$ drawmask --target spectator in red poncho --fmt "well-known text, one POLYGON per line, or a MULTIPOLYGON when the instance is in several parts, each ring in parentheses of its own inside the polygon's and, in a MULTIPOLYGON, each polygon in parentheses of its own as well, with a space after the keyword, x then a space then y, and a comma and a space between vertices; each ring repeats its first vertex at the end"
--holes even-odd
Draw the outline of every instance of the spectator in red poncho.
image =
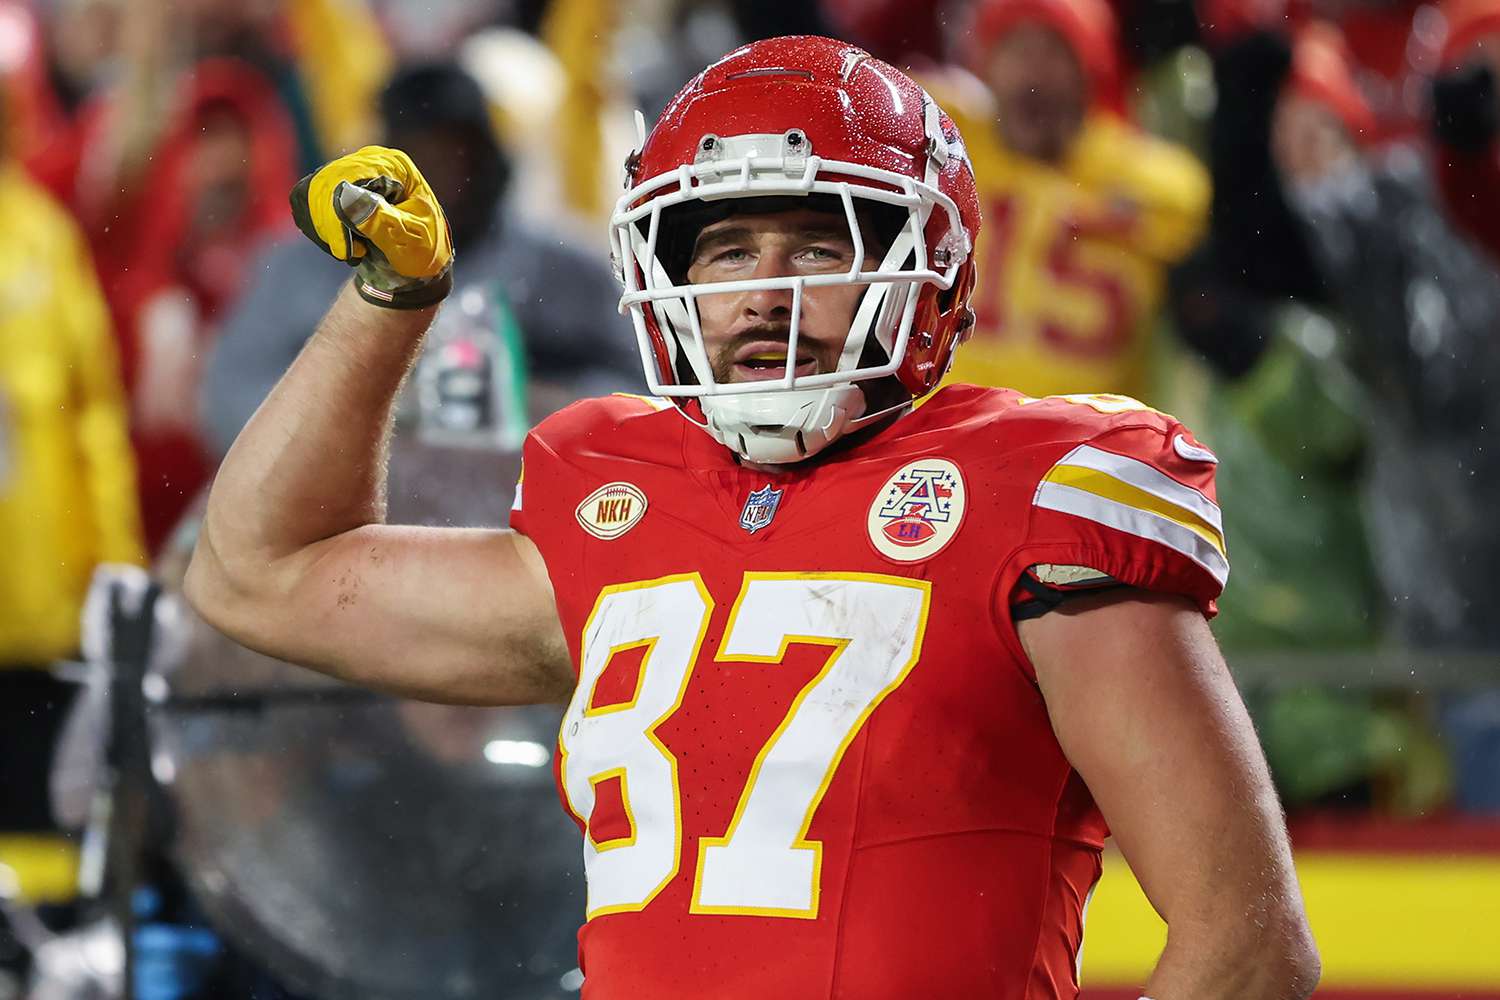
MULTIPOLYGON (((880 58, 904 68, 911 67, 925 75, 944 63, 963 61, 975 34, 984 32, 984 5, 978 0, 934 0, 918 4, 906 0, 820 0, 820 10, 836 37, 849 39, 880 58)), ((1192 0, 1104 0, 1120 31, 1112 33, 1110 62, 1118 68, 1118 94, 1128 97, 1136 88, 1137 74, 1168 54, 1196 41, 1199 31, 1192 0)))
POLYGON ((76 157, 51 164, 45 180, 77 211, 88 233, 121 343, 122 366, 132 405, 132 438, 136 447, 148 548, 155 552, 212 469, 200 443, 195 416, 199 364, 220 317, 240 293, 245 276, 241 263, 263 239, 290 225, 284 197, 296 179, 296 150, 291 125, 270 83, 254 68, 230 58, 202 61, 183 75, 155 141, 137 168, 109 172, 111 146, 122 133, 123 102, 111 93, 84 108, 77 124, 76 157))
POLYGON ((1271 142, 1273 156, 1280 169, 1294 181, 1322 176, 1335 160, 1357 154, 1359 148, 1371 142, 1377 131, 1376 119, 1354 79, 1349 50, 1341 34, 1328 23, 1313 22, 1299 32, 1292 49, 1292 61, 1273 119, 1271 142))

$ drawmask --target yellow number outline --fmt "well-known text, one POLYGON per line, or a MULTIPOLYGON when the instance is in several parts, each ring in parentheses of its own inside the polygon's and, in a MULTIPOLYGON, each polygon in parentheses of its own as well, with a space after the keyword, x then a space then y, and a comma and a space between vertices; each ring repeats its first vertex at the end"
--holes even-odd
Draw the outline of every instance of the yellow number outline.
MULTIPOLYGON (((704 607, 696 638, 674 700, 664 712, 643 729, 643 735, 669 763, 673 806, 674 836, 671 869, 640 902, 618 904, 587 910, 586 919, 615 913, 636 912, 644 909, 675 879, 681 868, 682 842, 681 792, 677 759, 656 735, 656 730, 679 710, 699 660, 716 605, 700 573, 692 572, 603 587, 583 627, 580 647, 580 666, 583 662, 588 637, 595 619, 607 599, 615 594, 658 587, 685 581, 695 585, 704 607)), ((574 811, 567 795, 567 764, 566 733, 564 728, 558 731, 559 773, 566 807, 587 832, 587 820, 574 811)), ((639 830, 625 798, 627 811, 632 823, 631 847, 635 842, 639 830)), ((646 662, 643 658, 636 698, 644 684, 646 662)), ((590 785, 595 784, 594 778, 609 774, 609 769, 589 777, 590 785)), ((622 776, 622 798, 626 785, 622 776)), ((587 697, 592 700, 592 685, 587 697)), ((620 843, 614 843, 614 847, 625 847, 620 843)), ((647 639, 660 640, 659 635, 647 639)))
POLYGON ((745 572, 739 595, 733 604, 714 662, 745 662, 781 665, 793 643, 824 646, 832 649, 821 669, 796 695, 780 723, 762 746, 749 772, 729 825, 723 837, 701 837, 688 912, 696 914, 768 916, 815 920, 820 908, 823 843, 808 837, 811 824, 841 764, 847 750, 878 706, 905 681, 921 656, 931 601, 931 581, 874 573, 745 572), (765 761, 814 689, 828 676, 853 639, 818 636, 783 634, 778 652, 772 656, 724 655, 737 624, 739 611, 755 580, 826 580, 832 582, 869 582, 921 590, 923 597, 910 657, 898 671, 896 677, 879 691, 851 725, 835 749, 825 773, 806 810, 798 833, 788 849, 814 851, 812 903, 805 911, 771 907, 719 906, 700 903, 704 863, 710 846, 727 846, 737 831, 765 761))

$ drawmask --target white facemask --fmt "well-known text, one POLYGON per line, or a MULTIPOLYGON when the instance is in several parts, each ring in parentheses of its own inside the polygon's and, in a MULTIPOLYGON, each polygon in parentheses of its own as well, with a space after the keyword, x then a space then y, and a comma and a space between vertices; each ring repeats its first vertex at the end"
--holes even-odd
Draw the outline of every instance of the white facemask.
POLYGON ((947 154, 935 105, 928 104, 928 133, 935 137, 925 181, 859 164, 818 159, 806 135, 795 129, 781 135, 704 136, 696 163, 638 184, 621 197, 611 221, 611 250, 626 287, 620 306, 632 316, 651 392, 665 397, 698 397, 704 417, 703 430, 745 459, 760 464, 782 464, 810 458, 847 433, 909 403, 870 412, 858 382, 895 375, 905 356, 921 284, 950 288, 971 249, 954 202, 935 187, 936 174, 947 154), (854 259, 848 271, 698 284, 674 284, 656 252, 663 210, 695 200, 830 195, 841 203, 854 246, 854 259), (705 344, 696 302, 702 295, 790 288, 792 296, 786 375, 776 380, 726 383, 715 380, 705 344), (850 284, 867 286, 847 333, 836 370, 799 376, 795 373, 802 297, 807 288, 850 284), (855 199, 905 208, 908 218, 876 269, 864 269, 866 249, 857 219, 855 199), (948 232, 930 264, 924 233, 930 214, 939 207, 948 215, 948 232), (664 341, 672 375, 660 371, 646 310, 664 341), (691 380, 677 375, 684 360, 691 380))

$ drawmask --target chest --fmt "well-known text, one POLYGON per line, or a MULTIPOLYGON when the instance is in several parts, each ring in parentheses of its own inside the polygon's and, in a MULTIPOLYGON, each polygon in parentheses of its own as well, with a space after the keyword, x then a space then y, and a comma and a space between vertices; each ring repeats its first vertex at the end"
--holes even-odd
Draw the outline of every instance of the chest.
MULTIPOLYGON (((784 635, 823 636, 829 642, 853 642, 878 622, 920 597, 917 617, 956 615, 981 618, 989 600, 984 585, 998 564, 994 550, 1009 533, 1004 504, 975 506, 964 467, 950 455, 905 456, 804 476, 762 476, 737 468, 705 471, 656 466, 612 471, 618 478, 577 476, 559 507, 572 509, 569 553, 552 569, 563 625, 581 643, 590 618, 606 604, 641 600, 617 595, 652 591, 653 580, 692 579, 701 602, 683 590, 685 603, 672 620, 707 621, 704 641, 711 646, 732 640, 735 634, 765 633, 785 620, 784 635)), ((919 629, 914 617, 907 632, 919 629)))
POLYGON ((563 799, 586 826, 592 912, 603 912, 606 896, 638 905, 673 868, 674 843, 703 837, 696 905, 711 908, 735 899, 780 912, 808 907, 814 854, 796 846, 825 832, 852 839, 861 801, 874 806, 861 828, 868 837, 923 835, 935 824, 960 828, 993 826, 995 818, 968 814, 992 809, 1032 772, 1013 769, 1017 747, 1048 740, 1045 712, 999 638, 994 585, 1002 556, 1020 529, 1008 521, 1006 499, 981 486, 950 456, 873 461, 831 477, 759 479, 736 470, 713 473, 645 468, 601 484, 582 478, 574 486, 575 545, 551 567, 561 617, 578 667, 579 685, 559 735, 563 799))

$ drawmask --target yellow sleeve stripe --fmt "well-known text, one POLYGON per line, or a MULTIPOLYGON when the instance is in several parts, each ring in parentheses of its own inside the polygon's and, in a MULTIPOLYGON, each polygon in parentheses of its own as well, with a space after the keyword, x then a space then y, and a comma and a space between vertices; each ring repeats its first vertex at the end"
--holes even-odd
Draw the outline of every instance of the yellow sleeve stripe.
POLYGON ((1070 487, 1139 510, 1145 511, 1175 523, 1200 536, 1223 555, 1226 549, 1221 531, 1198 514, 1115 478, 1107 473, 1079 466, 1059 464, 1049 471, 1043 481, 1070 487))
POLYGON ((1056 466, 1076 466, 1101 472, 1197 515, 1222 537, 1222 518, 1219 507, 1204 494, 1175 480, 1157 468, 1138 459, 1086 445, 1080 445, 1059 460, 1056 466))
POLYGON ((1176 521, 1064 484, 1044 481, 1039 485, 1034 502, 1035 506, 1077 516, 1170 548, 1196 563, 1223 587, 1228 578, 1228 562, 1222 551, 1196 532, 1189 530, 1176 521))
POLYGON ((1165 546, 1189 557, 1223 586, 1228 576, 1228 563, 1219 507, 1201 492, 1179 482, 1145 462, 1083 444, 1067 454, 1051 468, 1038 485, 1033 505, 1081 517, 1165 546))

